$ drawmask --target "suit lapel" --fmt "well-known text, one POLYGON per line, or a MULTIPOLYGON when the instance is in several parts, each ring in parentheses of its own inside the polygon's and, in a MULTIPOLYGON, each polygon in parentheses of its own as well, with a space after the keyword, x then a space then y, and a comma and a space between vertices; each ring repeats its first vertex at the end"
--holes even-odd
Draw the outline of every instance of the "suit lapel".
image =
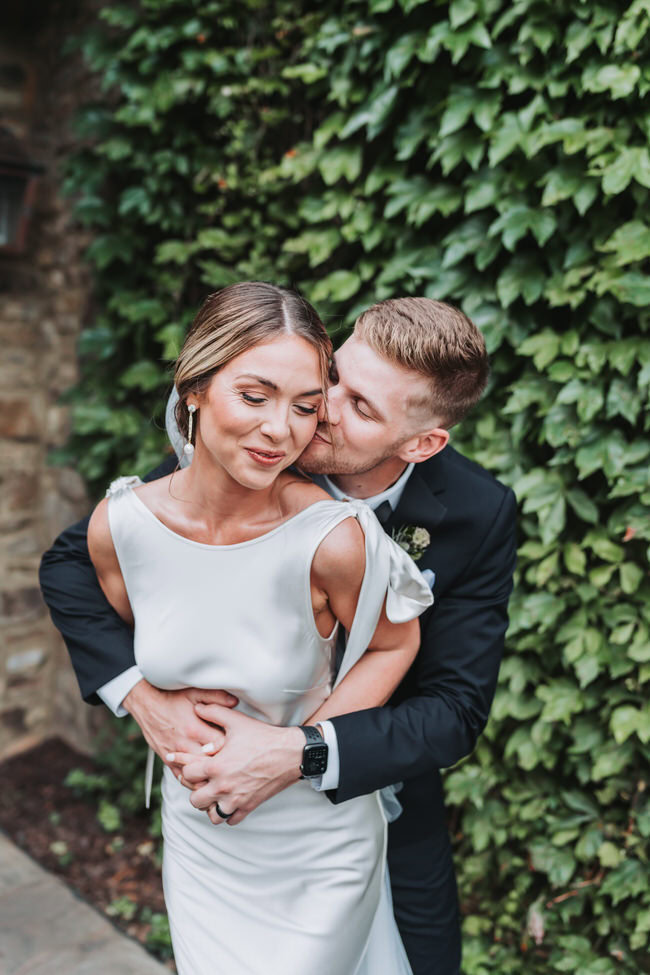
POLYGON ((405 525, 414 525, 427 528, 433 528, 444 518, 447 509, 438 496, 444 492, 447 483, 440 453, 430 460, 415 467, 408 481, 396 510, 386 524, 388 530, 405 525))

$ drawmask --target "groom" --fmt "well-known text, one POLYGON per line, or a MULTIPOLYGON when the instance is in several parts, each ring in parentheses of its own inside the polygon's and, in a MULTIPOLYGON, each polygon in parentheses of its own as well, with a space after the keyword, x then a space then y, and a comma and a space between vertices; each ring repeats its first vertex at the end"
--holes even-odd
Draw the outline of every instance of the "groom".
MULTIPOLYGON (((448 445, 448 430, 478 402, 487 382, 488 362, 480 331, 459 311, 429 298, 409 298, 380 302, 361 315, 351 336, 336 353, 333 383, 328 393, 329 425, 321 425, 300 463, 334 497, 362 498, 374 508, 389 534, 409 526, 426 529, 431 539, 418 564, 434 591, 434 606, 421 617, 421 648, 415 662, 388 705, 334 718, 322 726, 329 749, 328 768, 316 784, 336 803, 400 781, 402 814, 389 828, 388 856, 396 917, 414 975, 458 975, 460 968, 460 931, 456 886, 439 771, 471 752, 487 721, 502 652, 515 557, 515 500, 512 492, 448 445)), ((132 713, 152 747, 178 772, 182 753, 196 755, 195 763, 183 764, 184 783, 193 788, 192 803, 205 810, 216 801, 235 827, 257 805, 297 779, 305 739, 299 729, 274 728, 230 709, 235 700, 220 690, 161 691, 146 683, 135 665, 132 633, 104 599, 88 555, 85 519, 62 534, 43 558, 40 581, 54 621, 66 640, 84 698, 95 704, 100 697, 117 714, 132 713), (216 740, 220 751, 208 759, 201 747, 216 740), (215 723, 226 731, 218 741, 215 723)), ((172 456, 144 480, 171 473, 178 460, 172 456)), ((256 583, 251 565, 251 592, 256 583)))

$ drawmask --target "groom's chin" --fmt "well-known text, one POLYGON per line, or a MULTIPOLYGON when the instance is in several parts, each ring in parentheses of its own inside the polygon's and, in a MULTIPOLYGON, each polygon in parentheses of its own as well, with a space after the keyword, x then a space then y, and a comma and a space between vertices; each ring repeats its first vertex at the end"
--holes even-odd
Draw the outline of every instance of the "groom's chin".
POLYGON ((334 460, 332 446, 323 442, 312 441, 301 455, 296 463, 299 468, 310 474, 321 474, 333 471, 333 464, 334 460))

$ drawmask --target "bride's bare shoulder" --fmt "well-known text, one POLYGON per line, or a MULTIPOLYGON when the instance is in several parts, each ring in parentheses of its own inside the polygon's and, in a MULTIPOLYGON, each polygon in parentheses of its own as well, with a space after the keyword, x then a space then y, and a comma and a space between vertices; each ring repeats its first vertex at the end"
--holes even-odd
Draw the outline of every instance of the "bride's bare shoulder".
POLYGON ((129 624, 133 624, 133 616, 112 535, 108 515, 109 498, 104 498, 96 507, 89 521, 87 539, 89 554, 96 571, 99 583, 106 597, 118 614, 129 624))
POLYGON ((96 569, 106 564, 111 564, 116 558, 108 517, 108 498, 104 498, 96 506, 90 518, 87 533, 87 540, 90 557, 96 569))
POLYGON ((173 473, 149 482, 144 482, 134 487, 134 491, 144 500, 150 501, 154 501, 168 496, 173 475, 173 473))
POLYGON ((106 497, 100 501, 92 513, 88 527, 88 544, 90 556, 96 568, 103 567, 109 569, 114 568, 117 563, 117 558, 111 533, 108 512, 110 496, 118 494, 122 490, 132 490, 144 500, 148 507, 155 508, 158 500, 166 495, 169 485, 170 475, 152 482, 137 484, 137 478, 119 478, 111 483, 106 497))
POLYGON ((326 492, 310 480, 289 473, 279 486, 279 499, 285 517, 291 517, 306 508, 319 501, 332 500, 326 492))

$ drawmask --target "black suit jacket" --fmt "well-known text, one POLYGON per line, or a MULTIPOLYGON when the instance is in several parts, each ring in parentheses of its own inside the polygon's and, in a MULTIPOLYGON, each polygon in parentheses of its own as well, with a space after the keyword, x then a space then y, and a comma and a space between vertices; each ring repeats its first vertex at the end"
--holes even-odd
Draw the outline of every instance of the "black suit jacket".
POLYGON ((415 467, 386 531, 409 524, 428 529, 432 541, 417 566, 434 571, 434 605, 421 616, 421 645, 416 660, 387 706, 333 718, 339 744, 340 764, 339 787, 330 796, 336 802, 452 765, 472 751, 487 721, 497 681, 508 617, 507 612, 516 555, 516 502, 513 492, 448 445, 441 453, 415 467))
MULTIPOLYGON (((328 795, 334 803, 450 765, 471 752, 486 722, 495 689, 507 622, 507 609, 515 560, 515 500, 512 492, 448 445, 440 454, 415 467, 387 530, 404 524, 428 528, 432 542, 418 564, 435 572, 434 605, 421 617, 422 643, 416 661, 388 705, 335 718, 341 769, 339 787, 328 795)), ((135 664, 132 632, 104 598, 87 550, 87 517, 61 534, 42 558, 39 580, 53 620, 65 639, 84 699, 90 703, 99 703, 96 690, 135 664)), ((152 480, 172 472, 177 462, 172 456, 144 479, 152 480)))

